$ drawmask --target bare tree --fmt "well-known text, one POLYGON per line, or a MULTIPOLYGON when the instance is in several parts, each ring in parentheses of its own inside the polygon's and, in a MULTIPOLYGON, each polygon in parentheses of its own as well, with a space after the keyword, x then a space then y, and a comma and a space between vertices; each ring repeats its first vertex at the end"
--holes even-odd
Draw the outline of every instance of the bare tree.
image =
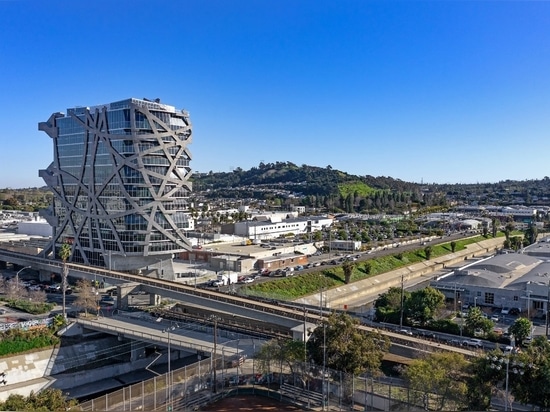
POLYGON ((8 300, 17 300, 21 298, 25 294, 25 290, 20 283, 17 283, 15 279, 10 279, 5 282, 5 293, 8 300))
POLYGON ((98 305, 96 292, 90 281, 85 279, 80 279, 82 280, 77 281, 77 287, 79 291, 78 298, 74 301, 73 305, 78 308, 84 310, 87 316, 89 310, 92 311, 96 310, 98 305))
POLYGON ((29 300, 35 303, 44 303, 47 301, 47 297, 45 292, 41 290, 29 290, 27 293, 27 298, 28 296, 29 300))

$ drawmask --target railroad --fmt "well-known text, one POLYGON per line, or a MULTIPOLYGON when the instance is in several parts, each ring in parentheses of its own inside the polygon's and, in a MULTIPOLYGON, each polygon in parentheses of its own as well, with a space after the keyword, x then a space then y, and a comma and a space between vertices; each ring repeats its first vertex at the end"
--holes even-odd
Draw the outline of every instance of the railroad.
MULTIPOLYGON (((182 295, 189 295, 212 301, 220 302, 228 305, 228 310, 232 305, 275 316, 296 321, 297 325, 307 323, 319 325, 325 321, 329 313, 326 309, 308 307, 306 310, 281 302, 266 300, 258 300, 246 297, 238 296, 212 290, 198 289, 193 286, 178 284, 167 280, 150 278, 96 267, 91 267, 74 263, 66 263, 72 276, 92 279, 98 276, 116 280, 122 283, 129 282, 182 295)), ((428 351, 441 350, 457 352, 469 357, 476 356, 476 352, 462 348, 398 333, 372 326, 360 325, 359 329, 368 332, 378 332, 388 337, 395 344, 412 347, 423 347, 428 351)), ((34 265, 44 270, 51 270, 55 269, 60 272, 63 266, 62 262, 0 249, 0 259, 11 262, 20 262, 24 265, 34 265)), ((281 330, 275 330, 273 322, 261 330, 258 325, 265 322, 258 318, 249 323, 248 331, 257 330, 255 332, 280 337, 284 335, 281 330)), ((222 314, 220 324, 229 327, 238 326, 222 314)), ((212 310, 205 305, 204 309, 212 310)))

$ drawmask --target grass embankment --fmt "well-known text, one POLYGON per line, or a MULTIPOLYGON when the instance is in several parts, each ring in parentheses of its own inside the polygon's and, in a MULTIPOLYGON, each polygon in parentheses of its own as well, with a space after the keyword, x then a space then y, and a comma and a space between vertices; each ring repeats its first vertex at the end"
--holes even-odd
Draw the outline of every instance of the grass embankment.
MULTIPOLYGON (((242 287, 240 292, 247 295, 282 300, 292 300, 316 293, 322 288, 331 288, 340 286, 344 284, 344 275, 341 265, 329 269, 321 268, 317 271, 299 274, 300 275, 242 287)), ((425 251, 423 247, 409 252, 397 252, 391 255, 369 259, 365 261, 356 262, 350 282, 354 282, 427 260, 425 251)), ((452 253, 451 242, 431 246, 431 260, 452 253)), ((477 243, 488 238, 481 236, 456 241, 455 252, 463 250, 470 244, 477 243)))

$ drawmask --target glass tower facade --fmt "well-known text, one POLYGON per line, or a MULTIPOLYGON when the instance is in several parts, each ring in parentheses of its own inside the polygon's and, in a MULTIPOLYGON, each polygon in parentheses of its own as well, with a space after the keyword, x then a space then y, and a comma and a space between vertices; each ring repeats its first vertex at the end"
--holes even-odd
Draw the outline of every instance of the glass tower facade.
POLYGON ((64 241, 73 244, 71 261, 92 265, 109 267, 115 255, 127 270, 145 268, 154 263, 170 259, 173 254, 191 248, 184 234, 188 228, 187 199, 192 188, 189 180, 191 155, 187 147, 191 142, 192 129, 188 112, 154 101, 133 98, 95 107, 80 107, 68 109, 66 114, 54 112, 47 122, 40 123, 38 127, 53 139, 54 160, 47 169, 40 171, 40 175, 54 194, 54 203, 43 215, 55 229, 50 252, 54 252, 64 241))

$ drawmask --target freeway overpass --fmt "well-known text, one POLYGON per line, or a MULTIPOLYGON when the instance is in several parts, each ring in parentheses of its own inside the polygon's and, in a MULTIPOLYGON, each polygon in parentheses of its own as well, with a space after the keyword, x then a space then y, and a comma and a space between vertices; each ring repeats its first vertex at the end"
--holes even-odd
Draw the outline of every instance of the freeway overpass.
MULTIPOLYGON (((140 290, 150 294, 152 306, 158 304, 161 297, 183 302, 188 305, 205 309, 207 317, 215 313, 220 318, 220 322, 226 322, 238 327, 239 321, 247 326, 252 321, 264 324, 266 330, 275 330, 279 333, 297 339, 303 339, 303 326, 305 321, 309 328, 320 320, 318 316, 314 320, 305 319, 303 310, 287 308, 261 301, 257 301, 220 292, 194 288, 193 286, 182 285, 167 280, 151 278, 97 267, 93 267, 72 263, 67 263, 70 277, 101 281, 119 286, 119 295, 117 301, 118 309, 127 310, 131 293, 140 290)), ((42 278, 50 279, 50 273, 61 274, 63 262, 0 249, 0 262, 8 262, 22 267, 29 266, 40 271, 42 278)))
MULTIPOLYGON (((120 310, 127 308, 129 294, 136 290, 142 290, 150 294, 153 305, 158 302, 157 295, 183 302, 187 308, 201 308, 204 322, 214 313, 220 323, 250 331, 249 325, 253 325, 257 332, 267 335, 288 337, 299 340, 307 339, 307 329, 313 328, 325 319, 327 311, 319 312, 318 307, 305 309, 272 301, 260 301, 210 290, 199 289, 165 280, 152 278, 72 263, 67 263, 70 276, 92 280, 102 280, 106 283, 119 285, 120 291, 117 301, 120 310)), ((360 329, 379 332, 388 336, 394 345, 411 348, 423 348, 431 350, 446 350, 463 353, 467 356, 476 356, 472 351, 393 332, 380 329, 374 326, 360 325, 360 329)), ((28 266, 46 273, 61 273, 63 262, 0 249, 0 262, 9 262, 23 267, 28 266)))

